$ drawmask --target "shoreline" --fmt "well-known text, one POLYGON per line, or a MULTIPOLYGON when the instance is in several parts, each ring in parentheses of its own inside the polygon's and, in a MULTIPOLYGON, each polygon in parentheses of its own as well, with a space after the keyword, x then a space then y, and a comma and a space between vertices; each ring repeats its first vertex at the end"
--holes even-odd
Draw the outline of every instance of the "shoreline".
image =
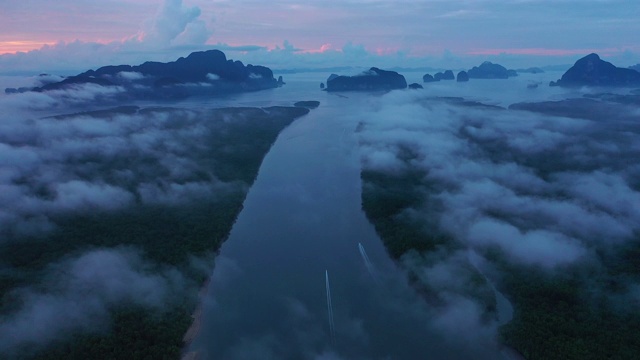
POLYGON ((201 329, 204 300, 208 293, 208 289, 210 282, 210 278, 208 278, 203 284, 198 294, 198 301, 195 309, 191 316, 193 320, 183 337, 183 354, 180 359, 183 360, 198 360, 200 357, 200 352, 196 350, 189 350, 190 347, 199 334, 201 329))
MULTIPOLYGON (((311 110, 319 105, 319 102, 313 101, 312 107, 308 107, 310 102, 298 102, 296 106, 281 107, 283 106, 259 107, 249 109, 258 109, 271 118, 275 117, 280 120, 289 118, 287 123, 279 129, 275 137, 270 143, 269 147, 262 156, 257 170, 252 180, 250 181, 249 188, 251 188, 256 181, 262 162, 284 129, 288 127, 295 121, 301 117, 308 114, 311 110), (271 110, 277 113, 270 114, 271 110), (306 107, 300 105, 308 105, 306 107), (278 116, 277 112, 281 113, 278 116)), ((201 351, 197 349, 190 349, 193 342, 198 336, 200 332, 203 316, 203 311, 204 301, 207 295, 211 281, 211 277, 214 269, 212 268, 209 276, 202 285, 198 294, 198 299, 196 307, 191 316, 193 320, 182 339, 183 345, 181 360, 199 360, 201 357, 201 351)), ((219 247, 227 240, 236 221, 244 206, 244 202, 249 191, 247 191, 244 196, 230 229, 224 238, 219 244, 215 254, 218 255, 219 247)), ((227 113, 236 111, 239 109, 247 109, 240 107, 222 108, 227 113)))

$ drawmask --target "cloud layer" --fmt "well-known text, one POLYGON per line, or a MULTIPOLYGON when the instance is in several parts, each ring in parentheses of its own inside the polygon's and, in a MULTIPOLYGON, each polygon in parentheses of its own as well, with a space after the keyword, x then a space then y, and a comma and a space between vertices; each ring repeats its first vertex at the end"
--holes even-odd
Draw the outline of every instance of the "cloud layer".
POLYGON ((419 92, 391 92, 372 104, 372 110, 361 114, 359 139, 363 169, 397 178, 422 174, 411 194, 420 199, 414 208, 405 209, 396 219, 409 224, 423 224, 426 234, 443 234, 449 241, 428 253, 409 252, 401 261, 417 281, 416 285, 436 310, 433 325, 444 334, 458 334, 466 328, 465 337, 495 338, 499 326, 511 320, 513 309, 495 289, 501 287, 502 279, 514 275, 502 273, 503 269, 518 269, 523 273, 577 276, 579 296, 606 304, 615 312, 624 314, 634 309, 637 302, 638 277, 632 274, 613 275, 619 254, 637 244, 640 227, 637 204, 640 199, 640 128, 629 117, 637 116, 633 109, 622 106, 599 119, 572 119, 511 110, 494 110, 457 106, 443 99, 427 98, 419 92), (604 284, 615 282, 619 288, 613 291, 604 284), (491 309, 494 298, 498 308, 491 309))
POLYGON ((426 196, 444 206, 439 221, 440 226, 468 247, 484 249, 497 248, 506 254, 509 261, 552 268, 588 259, 594 249, 633 240, 639 228, 640 218, 633 204, 640 196, 637 187, 640 150, 637 146, 640 130, 618 114, 596 121, 544 116, 526 112, 477 110, 450 106, 438 100, 420 100, 406 94, 388 95, 387 103, 378 111, 367 116, 361 136, 363 164, 368 169, 399 174, 409 167, 422 169, 427 174, 424 179, 426 196), (413 156, 408 160, 402 158, 400 149, 408 150, 413 156))
POLYGON ((108 64, 137 63, 148 60, 167 61, 214 44, 226 51, 237 50, 232 56, 246 62, 280 68, 351 66, 380 66, 469 68, 485 60, 497 61, 508 67, 523 67, 572 63, 581 56, 595 51, 620 65, 627 66, 640 62, 638 47, 634 35, 640 31, 633 15, 638 12, 638 5, 621 0, 583 2, 579 8, 569 1, 443 1, 399 2, 358 0, 348 1, 331 1, 320 4, 285 0, 272 2, 187 0, 141 1, 110 0, 99 3, 80 4, 67 0, 57 2, 55 7, 43 0, 0 4, 0 52, 33 50, 39 44, 47 44, 38 50, 14 55, 0 55, 0 72, 81 71, 108 64), (367 55, 355 57, 346 49, 350 43, 360 45, 367 55), (284 47, 285 52, 280 51, 285 41, 296 46, 284 47), (473 36, 483 28, 483 38, 473 36))
POLYGON ((135 252, 125 249, 98 249, 83 254, 77 257, 50 265, 47 271, 49 275, 41 289, 29 288, 19 290, 16 296, 20 304, 19 310, 3 318, 0 324, 0 352, 6 355, 34 351, 55 341, 64 339, 75 332, 92 333, 101 333, 109 330, 111 310, 116 306, 135 304, 158 311, 165 307, 174 293, 183 291, 184 280, 181 274, 176 271, 151 271, 150 266, 135 252))
MULTIPOLYGON (((210 272, 210 259, 192 259, 185 253, 185 264, 169 268, 153 260, 146 243, 128 247, 105 248, 99 234, 88 233, 81 229, 75 232, 73 220, 86 215, 100 216, 126 212, 144 215, 148 209, 162 209, 165 213, 207 203, 208 209, 218 206, 217 200, 244 193, 247 187, 242 171, 229 165, 229 153, 244 159, 236 147, 246 144, 226 139, 249 127, 237 111, 231 114, 218 111, 157 108, 140 109, 134 106, 56 116, 52 114, 83 109, 89 104, 118 96, 120 89, 86 85, 42 93, 24 93, 0 98, 0 222, 0 245, 7 251, 0 261, 0 271, 6 292, 2 294, 2 315, 0 319, 0 353, 18 357, 78 333, 87 334, 108 332, 113 311, 124 306, 140 306, 158 314, 177 304, 174 300, 177 294, 181 305, 188 299, 195 285, 185 273, 202 275, 210 272), (59 247, 50 243, 54 239, 67 242, 59 247), (41 248, 53 247, 55 251, 40 253, 41 248), (225 182, 217 176, 225 171, 225 182), (229 124, 230 117, 237 117, 233 124, 229 124), (14 254, 21 259, 13 263, 14 254)), ((115 229, 117 244, 133 243, 137 236, 115 229)), ((220 229, 226 225, 228 213, 220 212, 220 229)), ((157 239, 159 247, 181 239, 157 239)), ((253 143, 259 153, 265 145, 260 139, 253 143)), ((128 73, 120 76, 137 78, 137 74, 128 73)), ((220 208, 227 212, 232 211, 224 203, 220 208)))
MULTIPOLYGON (((0 72, 19 72, 23 71, 38 72, 49 71, 76 72, 85 71, 90 67, 96 67, 126 63, 135 64, 150 60, 163 61, 175 60, 178 56, 185 56, 188 50, 200 50, 213 33, 201 18, 201 11, 199 7, 185 5, 182 0, 164 0, 153 17, 144 20, 139 26, 139 30, 114 39, 95 41, 95 39, 82 40, 78 37, 55 39, 40 49, 12 54, 0 55, 0 72)), ((111 4, 117 8, 128 7, 128 4, 111 4)), ((138 13, 135 18, 139 20, 138 13)))
POLYGON ((26 93, 0 99, 6 105, 0 127, 0 242, 12 241, 25 235, 45 235, 55 227, 56 218, 84 212, 114 211, 135 205, 165 204, 176 205, 199 199, 214 199, 218 194, 241 188, 240 184, 227 184, 218 180, 211 164, 205 164, 206 155, 211 151, 206 140, 218 125, 215 121, 204 122, 196 112, 182 110, 138 112, 136 108, 124 108, 119 111, 79 115, 64 119, 52 117, 36 119, 24 118, 31 108, 65 107, 69 102, 84 101, 111 94, 107 88, 88 86, 46 93, 26 93))

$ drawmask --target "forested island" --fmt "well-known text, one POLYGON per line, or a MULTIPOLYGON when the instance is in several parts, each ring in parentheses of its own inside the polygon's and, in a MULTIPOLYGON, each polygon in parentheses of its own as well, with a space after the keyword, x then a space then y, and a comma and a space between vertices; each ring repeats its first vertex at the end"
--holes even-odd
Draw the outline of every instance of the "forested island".
POLYGON ((45 92, 72 89, 79 86, 91 86, 110 89, 117 93, 116 101, 136 99, 178 99, 196 95, 225 95, 231 93, 254 91, 275 88, 284 84, 281 76, 276 81, 270 68, 258 65, 244 64, 240 61, 228 59, 221 50, 209 50, 191 53, 172 62, 148 62, 138 65, 109 65, 57 80, 46 74, 39 77, 42 85, 31 88, 7 88, 4 93, 11 94, 27 92, 45 92))
POLYGON ((423 113, 415 113, 415 119, 396 120, 397 124, 364 120, 359 128, 363 150, 362 189, 362 207, 391 255, 409 272, 409 280, 434 308, 446 306, 452 293, 474 302, 483 310, 479 322, 488 328, 496 322, 495 301, 468 251, 478 252, 491 265, 485 268, 514 307, 513 319, 498 328, 497 334, 501 342, 527 359, 635 359, 640 351, 640 318, 637 311, 636 285, 640 279, 640 244, 631 204, 611 194, 609 187, 596 187, 600 180, 614 181, 621 193, 637 194, 618 178, 619 174, 637 180, 637 173, 628 172, 628 165, 637 154, 630 140, 638 134, 633 95, 625 96, 602 94, 583 99, 512 105, 509 109, 477 107, 472 111, 460 101, 435 98, 422 100, 423 113), (428 274, 455 266, 455 279, 443 288, 433 284, 428 274), (602 157, 589 146, 617 143, 617 158, 602 157), (555 131, 562 140, 552 141, 541 149, 539 144, 548 139, 542 131, 555 131), (404 123, 409 124, 411 136, 399 136, 404 123), (425 113, 447 114, 442 123, 425 113), (537 145, 525 145, 524 138, 535 135, 537 145), (589 104, 583 112, 577 104, 589 104), (621 139, 620 131, 628 131, 621 139))
POLYGON ((589 86, 618 87, 623 87, 627 86, 631 87, 640 85, 640 73, 632 68, 621 68, 601 59, 598 54, 592 53, 576 61, 574 65, 568 70, 563 75, 559 80, 550 82, 550 86, 570 87, 589 86))
MULTIPOLYGON (((32 129, 34 136, 19 143, 34 150, 34 154, 45 159, 51 154, 57 161, 32 168, 29 173, 15 179, 8 192, 22 191, 22 198, 15 198, 17 217, 10 226, 2 226, 3 241, 0 245, 0 313, 3 320, 1 349, 6 359, 178 359, 184 347, 183 338, 191 322, 200 289, 212 270, 216 251, 228 235, 263 159, 281 130, 310 111, 305 107, 230 108, 196 110, 161 107, 143 108, 128 106, 35 120, 32 129), (69 128, 86 126, 81 133, 67 132, 69 128), (73 152, 65 152, 66 144, 73 144, 73 152), (49 136, 39 136, 38 131, 49 131, 49 136)), ((3 134, 3 142, 16 141, 3 134)))
POLYGON ((394 71, 384 70, 374 67, 360 74, 351 76, 331 74, 327 80, 326 91, 332 92, 341 91, 388 91, 396 89, 403 89, 407 88, 407 83, 404 76, 394 71))

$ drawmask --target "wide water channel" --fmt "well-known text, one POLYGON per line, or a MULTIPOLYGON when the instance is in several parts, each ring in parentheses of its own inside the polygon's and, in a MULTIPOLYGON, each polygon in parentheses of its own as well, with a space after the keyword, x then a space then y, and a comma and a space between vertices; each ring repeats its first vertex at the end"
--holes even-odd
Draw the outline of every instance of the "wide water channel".
POLYGON ((229 238, 221 248, 204 303, 201 331, 191 347, 207 359, 501 359, 500 349, 493 339, 468 341, 463 338, 446 337, 434 330, 430 323, 434 313, 408 284, 406 275, 393 263, 361 209, 360 165, 355 131, 361 110, 374 105, 381 95, 348 93, 347 98, 318 91, 319 81, 306 79, 269 92, 242 95, 220 102, 221 106, 262 106, 289 104, 295 100, 320 100, 322 105, 283 131, 262 164, 257 180, 251 189, 229 238), (330 287, 331 298, 326 297, 330 287))

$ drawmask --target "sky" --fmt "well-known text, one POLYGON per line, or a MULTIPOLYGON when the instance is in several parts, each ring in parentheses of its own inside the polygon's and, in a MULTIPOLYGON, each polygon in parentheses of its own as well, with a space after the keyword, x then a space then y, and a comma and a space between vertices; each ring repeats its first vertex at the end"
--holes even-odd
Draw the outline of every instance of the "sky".
POLYGON ((640 29, 640 2, 633 0, 403 0, 396 1, 376 0, 269 1, 243 0, 104 0, 99 2, 86 0, 0 0, 0 73, 54 71, 75 71, 116 63, 139 63, 147 60, 170 61, 193 51, 219 47, 231 58, 278 69, 291 68, 349 66, 424 67, 468 68, 485 60, 492 60, 510 67, 520 67, 569 64, 593 51, 619 66, 629 66, 640 62, 640 45, 636 42, 640 29))

